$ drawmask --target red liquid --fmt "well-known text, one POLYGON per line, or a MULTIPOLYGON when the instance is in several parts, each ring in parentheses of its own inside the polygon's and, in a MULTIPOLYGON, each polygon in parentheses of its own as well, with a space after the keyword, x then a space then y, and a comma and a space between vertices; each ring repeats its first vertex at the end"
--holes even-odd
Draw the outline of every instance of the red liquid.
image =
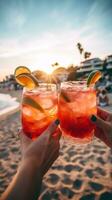
POLYGON ((41 92, 36 91, 38 92, 26 92, 23 94, 23 98, 25 97, 29 97, 36 101, 45 111, 45 113, 41 112, 40 110, 36 109, 30 105, 28 105, 22 104, 22 124, 23 130, 26 135, 32 139, 34 139, 41 135, 42 132, 49 126, 51 122, 57 118, 57 97, 56 92, 48 92, 44 91, 44 93, 40 91, 41 92))
POLYGON ((90 120, 90 116, 93 114, 96 114, 97 110, 96 109, 96 94, 94 90, 93 89, 89 89, 85 90, 86 91, 80 89, 76 90, 66 90, 62 89, 62 90, 67 97, 69 98, 70 102, 67 102, 60 94, 59 101, 59 112, 60 126, 62 131, 65 136, 69 136, 73 139, 80 140, 80 141, 84 139, 85 140, 89 140, 92 138, 94 129, 94 125, 92 124, 90 120))

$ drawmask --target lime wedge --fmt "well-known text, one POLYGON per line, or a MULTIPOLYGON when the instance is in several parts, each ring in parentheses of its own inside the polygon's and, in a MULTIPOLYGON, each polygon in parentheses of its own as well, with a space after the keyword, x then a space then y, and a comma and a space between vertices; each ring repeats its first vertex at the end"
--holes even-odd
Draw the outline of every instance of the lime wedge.
POLYGON ((93 84, 94 84, 102 77, 102 73, 100 71, 96 70, 95 70, 91 72, 88 77, 87 81, 87 85, 88 87, 93 84))
POLYGON ((44 109, 40 106, 40 104, 36 102, 36 101, 29 97, 24 97, 22 103, 28 105, 29 105, 38 110, 41 112, 45 113, 44 109))

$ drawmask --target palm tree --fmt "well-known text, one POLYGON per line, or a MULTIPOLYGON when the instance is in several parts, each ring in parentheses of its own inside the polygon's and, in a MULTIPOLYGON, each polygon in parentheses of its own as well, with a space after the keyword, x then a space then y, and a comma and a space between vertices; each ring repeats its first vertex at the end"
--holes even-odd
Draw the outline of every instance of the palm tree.
POLYGON ((52 64, 52 67, 56 67, 60 65, 58 64, 60 63, 56 62, 52 64))
POLYGON ((77 67, 72 64, 71 66, 70 64, 67 68, 68 74, 68 79, 66 80, 71 81, 77 80, 76 79, 76 77, 77 67))
POLYGON ((81 43, 77 43, 77 47, 80 51, 81 46, 82 47, 81 43))
POLYGON ((82 47, 81 43, 77 43, 77 47, 79 51, 80 54, 82 54, 84 50, 82 47))
POLYGON ((76 72, 77 71, 77 67, 72 64, 67 67, 67 70, 70 74, 72 72, 76 72))
POLYGON ((84 50, 81 43, 77 43, 77 45, 76 45, 79 51, 80 55, 80 61, 81 63, 81 58, 82 54, 84 51, 84 50))
POLYGON ((84 56, 85 60, 91 56, 91 53, 89 52, 84 52, 84 56))
POLYGON ((88 57, 88 53, 86 52, 84 52, 84 59, 86 60, 88 57))
POLYGON ((77 43, 77 47, 81 56, 83 53, 84 59, 85 59, 89 58, 91 55, 91 53, 83 50, 85 49, 83 48, 81 43, 77 43))
POLYGON ((88 58, 91 56, 91 52, 88 52, 88 58))
POLYGON ((80 48, 80 52, 81 56, 84 51, 84 49, 82 48, 80 48))

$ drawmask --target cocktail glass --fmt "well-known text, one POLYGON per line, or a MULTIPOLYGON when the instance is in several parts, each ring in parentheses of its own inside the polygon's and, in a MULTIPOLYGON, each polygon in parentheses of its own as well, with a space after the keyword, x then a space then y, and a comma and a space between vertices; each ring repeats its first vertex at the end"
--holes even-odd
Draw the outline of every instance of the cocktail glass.
POLYGON ((32 139, 34 139, 41 135, 42 132, 48 127, 51 122, 57 118, 57 95, 56 88, 55 84, 40 83, 38 87, 32 90, 31 90, 24 88, 23 93, 21 110, 22 112, 22 127, 25 134, 32 139))
POLYGON ((94 86, 88 87, 87 86, 86 81, 72 81, 70 82, 66 82, 61 84, 61 88, 59 96, 58 105, 58 113, 60 121, 60 127, 62 131, 64 137, 68 139, 68 141, 74 141, 78 143, 86 143, 91 141, 93 137, 94 133, 94 127, 95 127, 90 120, 90 116, 97 113, 96 102, 96 93, 93 87, 94 86))

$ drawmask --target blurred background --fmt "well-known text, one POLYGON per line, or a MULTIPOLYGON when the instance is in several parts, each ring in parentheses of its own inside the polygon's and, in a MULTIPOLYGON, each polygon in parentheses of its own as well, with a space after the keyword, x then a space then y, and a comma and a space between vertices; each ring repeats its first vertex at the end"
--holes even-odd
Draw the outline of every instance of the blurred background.
MULTIPOLYGON (((21 126, 20 113, 20 106, 22 91, 22 87, 15 81, 14 72, 16 67, 21 66, 27 66, 35 75, 39 82, 49 82, 50 75, 50 82, 59 84, 64 81, 83 80, 87 80, 88 74, 94 70, 101 70, 102 76, 95 86, 97 93, 97 104, 112 112, 112 28, 111 24, 112 14, 112 0, 62 0, 43 0, 39 1, 35 0, 0 0, 0 87, 0 174, 0 193, 3 192, 9 183, 16 171, 21 157, 20 146, 17 130, 21 126)), ((40 200, 51 200, 55 199, 60 200, 72 199, 81 200, 112 200, 112 151, 100 141, 96 137, 91 144, 80 146, 73 144, 63 143, 60 153, 60 157, 54 164, 44 179, 40 200)))

